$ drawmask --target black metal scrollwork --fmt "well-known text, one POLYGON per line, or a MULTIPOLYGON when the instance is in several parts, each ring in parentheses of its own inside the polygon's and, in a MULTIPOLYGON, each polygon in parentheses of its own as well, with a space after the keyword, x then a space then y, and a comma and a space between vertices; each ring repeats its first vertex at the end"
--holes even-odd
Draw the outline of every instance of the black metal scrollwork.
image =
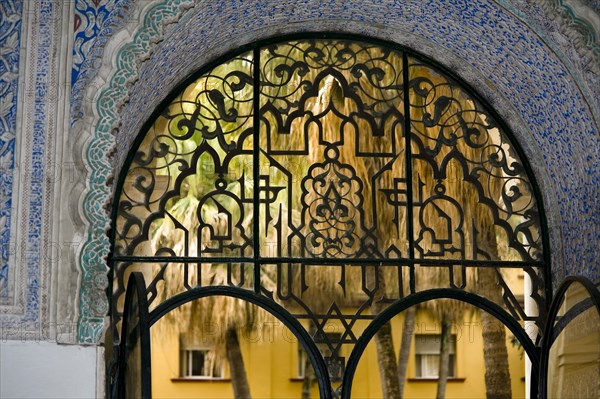
POLYGON ((346 40, 316 39, 281 42, 253 49, 201 75, 161 112, 143 139, 128 170, 118 204, 114 244, 115 273, 113 315, 120 317, 119 303, 129 271, 145 270, 150 305, 197 286, 220 285, 245 288, 285 305, 296 318, 309 320, 315 331, 313 338, 329 347, 330 372, 344 369, 341 345, 355 344, 360 333, 359 320, 374 319, 373 305, 381 306, 414 292, 436 287, 431 282, 460 290, 477 291, 473 276, 477 268, 494 268, 502 293, 502 305, 518 320, 538 320, 538 316, 524 311, 504 271, 519 268, 532 280, 530 296, 542 310, 544 301, 542 271, 544 263, 539 212, 532 184, 513 144, 489 112, 461 86, 433 67, 396 50, 372 44, 346 40), (323 333, 326 323, 336 321, 343 330, 334 343, 323 333))
POLYGON ((468 259, 479 259, 540 261, 542 257, 539 217, 532 187, 517 154, 506 136, 493 119, 480 105, 449 79, 423 64, 412 61, 409 74, 416 76, 410 80, 411 130, 411 140, 417 149, 413 152, 414 166, 424 187, 425 198, 414 204, 418 207, 420 234, 417 241, 430 240, 419 251, 422 257, 438 257, 468 259), (500 231, 509 248, 505 254, 498 253, 497 249, 478 245, 480 229, 492 226, 500 231), (430 224, 437 226, 442 219, 445 229, 433 228, 430 224), (466 247, 465 240, 470 241, 470 248, 466 247), (430 250, 428 246, 435 246, 438 250, 430 250))

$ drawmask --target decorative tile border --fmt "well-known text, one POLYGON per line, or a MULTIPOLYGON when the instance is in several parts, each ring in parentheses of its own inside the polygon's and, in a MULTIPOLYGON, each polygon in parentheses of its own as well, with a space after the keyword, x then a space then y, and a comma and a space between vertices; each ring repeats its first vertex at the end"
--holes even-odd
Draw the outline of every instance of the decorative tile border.
POLYGON ((12 246, 10 242, 13 175, 15 167, 15 138, 17 114, 18 75, 20 56, 21 29, 22 19, 22 0, 5 0, 0 3, 0 305, 5 305, 13 301, 13 284, 14 276, 9 276, 9 259, 12 246))
POLYGON ((189 0, 171 0, 151 7, 144 18, 144 24, 136 33, 132 41, 121 48, 116 57, 118 68, 112 77, 107 88, 102 91, 97 101, 98 122, 86 153, 86 157, 91 171, 89 179, 89 190, 83 200, 84 212, 89 221, 88 238, 81 252, 80 264, 83 272, 80 295, 79 340, 83 343, 97 343, 104 329, 104 320, 107 310, 105 291, 107 283, 106 275, 107 271, 105 259, 109 246, 105 231, 109 226, 105 205, 110 196, 110 190, 106 184, 111 172, 111 167, 106 156, 111 151, 114 141, 112 134, 118 120, 118 113, 121 105, 127 97, 128 90, 127 85, 137 79, 138 74, 139 60, 147 57, 153 43, 159 41, 163 34, 164 24, 177 21, 194 3, 189 0))
POLYGON ((83 113, 81 108, 85 89, 89 79, 98 68, 105 46, 115 32, 119 31, 131 15, 131 11, 134 0, 74 0, 74 24, 73 63, 71 78, 71 124, 82 117, 83 113))
POLYGON ((20 275, 15 284, 16 299, 12 307, 1 308, 0 331, 2 339, 43 339, 47 333, 48 319, 48 299, 50 276, 48 265, 42 261, 42 250, 49 228, 47 207, 49 185, 46 179, 46 160, 53 157, 54 147, 53 133, 49 131, 49 126, 53 125, 56 115, 58 86, 55 79, 57 63, 53 57, 57 44, 55 40, 58 36, 57 30, 60 26, 60 8, 56 0, 42 0, 26 5, 29 21, 23 28, 27 30, 28 38, 26 63, 33 66, 23 75, 24 99, 19 100, 22 124, 19 137, 20 159, 20 170, 14 169, 15 177, 19 177, 18 193, 12 192, 13 198, 19 204, 11 210, 19 209, 19 213, 11 215, 19 225, 17 229, 20 235, 11 238, 10 249, 11 263, 15 269, 9 271, 20 275))
MULTIPOLYGON (((90 223, 87 240, 80 259, 82 268, 80 338, 81 342, 96 342, 101 331, 105 305, 102 301, 106 271, 104 259, 108 250, 108 241, 103 233, 109 222, 102 205, 112 197, 106 182, 113 173, 105 155, 113 150, 112 129, 122 122, 116 145, 115 166, 118 171, 141 125, 164 96, 183 78, 207 62, 243 43, 279 34, 303 31, 334 30, 380 37, 416 48, 452 68, 474 85, 510 123, 538 175, 548 212, 556 270, 571 264, 568 272, 584 274, 597 279, 600 275, 595 248, 600 244, 597 218, 598 200, 594 190, 600 180, 597 160, 598 129, 582 94, 572 74, 531 28, 492 0, 432 2, 407 1, 402 4, 391 1, 342 3, 333 1, 315 2, 308 0, 272 2, 258 1, 239 2, 230 1, 203 3, 173 31, 142 66, 136 64, 136 59, 145 58, 154 43, 163 37, 157 23, 166 18, 147 18, 132 42, 124 46, 117 55, 117 69, 96 103, 99 120, 86 155, 90 166, 89 191, 84 198, 84 211, 90 223), (571 187, 560 187, 558 182, 570 181, 571 187), (128 88, 127 84, 139 78, 140 83, 128 88), (197 57, 182 57, 182 54, 197 54, 197 57), (121 112, 121 103, 130 98, 121 112)), ((148 13, 172 5, 160 2, 148 13)))

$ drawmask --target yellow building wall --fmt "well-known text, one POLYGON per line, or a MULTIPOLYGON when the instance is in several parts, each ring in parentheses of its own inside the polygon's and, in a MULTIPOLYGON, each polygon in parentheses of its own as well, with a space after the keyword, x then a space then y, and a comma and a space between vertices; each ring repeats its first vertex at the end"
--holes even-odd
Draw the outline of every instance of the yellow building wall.
MULTIPOLYGON (((292 333, 280 323, 266 323, 261 332, 248 336, 241 334, 239 338, 251 391, 253 398, 301 398, 302 381, 297 378, 298 344, 292 333)), ((230 398, 234 395, 230 380, 187 380, 179 379, 179 337, 175 334, 164 334, 165 330, 152 329, 152 389, 154 398, 209 398, 213 399, 230 398)), ((318 390, 315 385, 312 391, 312 397, 319 398, 318 390)), ((230 376, 226 367, 226 377, 230 376)))
MULTIPOLYGON (((261 331, 250 336, 240 335, 240 342, 253 398, 301 398, 302 381, 297 378, 298 344, 291 332, 281 324, 275 322, 265 324, 261 331)), ((153 398, 232 398, 233 392, 230 380, 179 380, 179 338, 176 333, 169 334, 152 327, 152 378, 153 398)), ((485 398, 483 345, 480 317, 467 314, 462 321, 454 325, 452 333, 457 335, 456 350, 456 380, 450 380, 447 385, 446 398, 485 398)), ((382 398, 377 360, 374 342, 370 342, 360 361, 353 385, 352 398, 382 398)), ((507 345, 513 398, 525 398, 525 366, 520 351, 511 344, 507 329, 507 345)), ((405 386, 405 398, 428 398, 435 397, 437 381, 415 380, 414 338, 408 365, 408 381, 405 386)), ((424 311, 418 311, 415 334, 440 334, 440 325, 424 311)), ((400 314, 392 320, 395 350, 399 348, 403 318, 400 314)), ((320 397, 316 385, 312 390, 312 398, 320 397)), ((350 348, 343 348, 342 355, 348 357, 350 348)))

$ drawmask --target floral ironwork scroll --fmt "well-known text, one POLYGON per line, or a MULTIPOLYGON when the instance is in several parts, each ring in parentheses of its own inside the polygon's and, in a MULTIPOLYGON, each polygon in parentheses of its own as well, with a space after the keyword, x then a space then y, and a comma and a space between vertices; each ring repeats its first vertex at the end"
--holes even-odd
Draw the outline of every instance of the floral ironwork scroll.
POLYGON ((530 277, 533 291, 526 293, 543 309, 543 253, 540 214, 532 182, 514 144, 498 121, 471 93, 445 73, 407 52, 375 44, 338 39, 305 39, 258 46, 200 75, 165 107, 142 138, 124 178, 116 213, 113 258, 113 316, 119 320, 127 276, 134 270, 146 275, 150 308, 179 292, 211 285, 238 287, 272 299, 312 326, 314 341, 328 346, 328 363, 332 379, 345 367, 341 346, 355 344, 364 325, 358 321, 374 319, 373 303, 380 306, 424 289, 445 287, 478 293, 475 273, 478 268, 493 268, 503 293, 501 305, 518 320, 539 320, 537 313, 526 312, 504 272, 519 269, 530 277), (335 323, 342 331, 333 341, 324 332, 327 323, 335 323))

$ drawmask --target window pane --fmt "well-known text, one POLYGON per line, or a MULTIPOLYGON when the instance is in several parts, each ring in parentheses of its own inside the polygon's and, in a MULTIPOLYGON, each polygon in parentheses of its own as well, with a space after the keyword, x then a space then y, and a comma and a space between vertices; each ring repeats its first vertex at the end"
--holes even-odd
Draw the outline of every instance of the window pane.
POLYGON ((439 355, 421 355, 421 367, 422 365, 421 374, 422 377, 437 377, 439 374, 439 355))
POLYGON ((440 336, 436 334, 429 334, 425 335, 417 335, 415 341, 415 347, 416 353, 421 354, 438 354, 440 351, 440 336))
POLYGON ((196 376, 206 376, 205 361, 205 351, 190 351, 192 359, 191 366, 192 366, 191 375, 196 376))
MULTIPOLYGON (((415 347, 416 353, 421 354, 440 354, 441 336, 438 334, 423 334, 415 336, 415 347)), ((450 354, 454 354, 456 345, 456 335, 452 334, 450 338, 450 354)))

